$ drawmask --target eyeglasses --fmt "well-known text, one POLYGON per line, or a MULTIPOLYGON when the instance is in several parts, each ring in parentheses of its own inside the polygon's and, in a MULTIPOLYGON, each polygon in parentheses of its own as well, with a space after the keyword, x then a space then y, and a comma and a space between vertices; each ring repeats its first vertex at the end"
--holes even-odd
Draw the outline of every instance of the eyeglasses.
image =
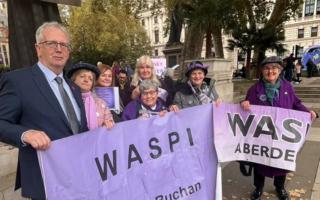
POLYGON ((153 91, 145 92, 146 91, 142 92, 143 93, 140 95, 145 96, 151 95, 149 96, 155 96, 157 93, 157 91, 153 91))
POLYGON ((272 67, 267 67, 263 68, 263 71, 276 71, 280 68, 274 66, 272 67))
POLYGON ((57 49, 58 47, 59 45, 61 50, 66 50, 70 51, 71 49, 71 48, 70 44, 61 42, 53 41, 44 41, 37 44, 43 44, 47 47, 51 49, 57 49))

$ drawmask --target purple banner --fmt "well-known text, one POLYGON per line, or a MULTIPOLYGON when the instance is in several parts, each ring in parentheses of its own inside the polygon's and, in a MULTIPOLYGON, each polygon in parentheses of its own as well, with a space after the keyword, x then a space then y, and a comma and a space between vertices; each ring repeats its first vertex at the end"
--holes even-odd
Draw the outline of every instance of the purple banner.
POLYGON ((239 104, 223 104, 214 110, 214 122, 219 122, 214 124, 215 146, 218 156, 218 161, 223 162, 239 160, 254 162, 278 168, 286 169, 291 171, 295 171, 296 165, 296 158, 299 151, 303 145, 309 128, 311 123, 310 113, 279 108, 262 106, 251 106, 250 111, 245 111, 240 108, 239 104))
POLYGON ((53 142, 49 150, 45 151, 38 151, 38 155, 46 192, 47 199, 62 199, 67 200, 71 199, 110 200, 160 200, 171 199, 210 200, 215 199, 217 160, 213 145, 213 113, 212 104, 182 110, 177 113, 167 113, 165 117, 155 116, 149 119, 137 119, 116 124, 111 130, 100 128, 90 132, 73 136, 59 140, 53 142))

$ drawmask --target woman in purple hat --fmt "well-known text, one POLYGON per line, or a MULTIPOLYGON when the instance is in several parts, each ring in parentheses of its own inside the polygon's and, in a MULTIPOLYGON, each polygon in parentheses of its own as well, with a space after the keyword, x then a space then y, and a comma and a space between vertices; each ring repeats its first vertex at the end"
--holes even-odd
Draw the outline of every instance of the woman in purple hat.
MULTIPOLYGON (((281 58, 276 56, 272 56, 265 59, 261 64, 262 78, 248 90, 247 95, 245 100, 241 102, 241 107, 245 110, 250 110, 250 105, 260 105, 278 107, 297 110, 302 111, 309 112, 313 121, 316 117, 316 113, 307 109, 301 102, 301 101, 296 95, 292 86, 290 82, 280 78, 279 76, 283 68, 281 58)), ((251 200, 260 200, 263 190, 265 180, 265 176, 272 177, 274 178, 274 184, 278 198, 281 200, 289 200, 290 198, 288 192, 284 188, 287 170, 280 169, 267 166, 259 164, 254 164, 254 183, 255 189, 251 195, 251 200)))
POLYGON ((175 95, 173 102, 174 105, 177 105, 180 109, 210 103, 215 101, 218 106, 221 102, 221 100, 218 94, 215 89, 214 84, 216 80, 212 79, 207 82, 205 81, 205 77, 208 71, 207 68, 209 67, 198 61, 192 61, 188 66, 188 70, 186 73, 188 80, 175 95))
POLYGON ((86 115, 87 119, 88 129, 90 130, 94 129, 98 127, 105 126, 108 128, 112 128, 114 125, 114 121, 112 115, 105 102, 92 93, 93 86, 95 85, 95 82, 98 78, 100 74, 99 69, 94 65, 80 62, 80 63, 73 66, 69 71, 67 75, 76 85, 80 87, 82 98, 84 102, 86 115))

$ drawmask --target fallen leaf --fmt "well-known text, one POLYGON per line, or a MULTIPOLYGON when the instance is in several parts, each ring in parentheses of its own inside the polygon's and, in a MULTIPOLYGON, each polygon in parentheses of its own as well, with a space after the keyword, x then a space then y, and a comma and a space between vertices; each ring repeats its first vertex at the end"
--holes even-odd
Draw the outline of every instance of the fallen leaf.
POLYGON ((287 176, 292 177, 294 176, 294 173, 287 173, 287 176))

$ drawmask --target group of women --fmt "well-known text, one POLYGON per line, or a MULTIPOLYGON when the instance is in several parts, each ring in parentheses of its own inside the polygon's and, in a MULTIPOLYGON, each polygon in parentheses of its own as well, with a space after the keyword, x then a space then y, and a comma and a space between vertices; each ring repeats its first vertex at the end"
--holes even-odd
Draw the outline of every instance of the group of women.
MULTIPOLYGON (((164 82, 158 79, 155 73, 154 66, 149 56, 141 56, 137 62, 131 85, 131 101, 123 109, 121 120, 128 120, 155 115, 163 116, 166 112, 175 111, 189 107, 210 103, 214 103, 218 106, 222 102, 214 86, 214 80, 205 77, 208 71, 208 67, 199 61, 195 61, 188 64, 186 73, 187 81, 181 86, 179 90, 174 91, 173 82, 164 82)), ((245 100, 240 103, 241 107, 245 110, 250 110, 250 105, 258 105, 278 107, 309 112, 313 121, 316 116, 315 112, 306 108, 295 94, 293 88, 289 82, 279 77, 282 70, 282 59, 274 56, 265 59, 261 65, 261 79, 249 89, 245 100)), ((112 129, 115 120, 106 103, 95 94, 94 89, 95 86, 104 87, 109 87, 113 86, 114 80, 112 70, 109 66, 100 63, 99 67, 85 63, 79 63, 70 70, 67 75, 80 87, 85 107, 89 130, 102 126, 112 129)), ((261 199, 264 184, 265 176, 274 177, 274 183, 279 200, 288 200, 290 198, 284 186, 287 171, 258 164, 254 164, 254 181, 255 189, 251 196, 251 200, 257 200, 261 199)))
POLYGON ((115 122, 120 120, 114 120, 115 117, 121 117, 121 121, 129 120, 154 115, 158 115, 163 116, 166 112, 171 111, 177 112, 180 109, 212 102, 221 102, 214 87, 213 80, 210 84, 206 84, 205 77, 207 73, 207 66, 198 61, 190 63, 186 74, 188 81, 174 97, 172 82, 165 82, 158 79, 155 73, 154 66, 149 56, 141 56, 137 62, 135 70, 130 87, 130 102, 123 109, 121 116, 117 115, 108 109, 106 104, 95 92, 95 87, 113 87, 115 82, 112 68, 107 65, 100 63, 96 66, 91 64, 81 62, 75 65, 68 71, 67 76, 78 85, 81 90, 83 99, 85 106, 86 115, 88 123, 89 130, 102 126, 106 126, 108 128, 112 128, 115 122))

